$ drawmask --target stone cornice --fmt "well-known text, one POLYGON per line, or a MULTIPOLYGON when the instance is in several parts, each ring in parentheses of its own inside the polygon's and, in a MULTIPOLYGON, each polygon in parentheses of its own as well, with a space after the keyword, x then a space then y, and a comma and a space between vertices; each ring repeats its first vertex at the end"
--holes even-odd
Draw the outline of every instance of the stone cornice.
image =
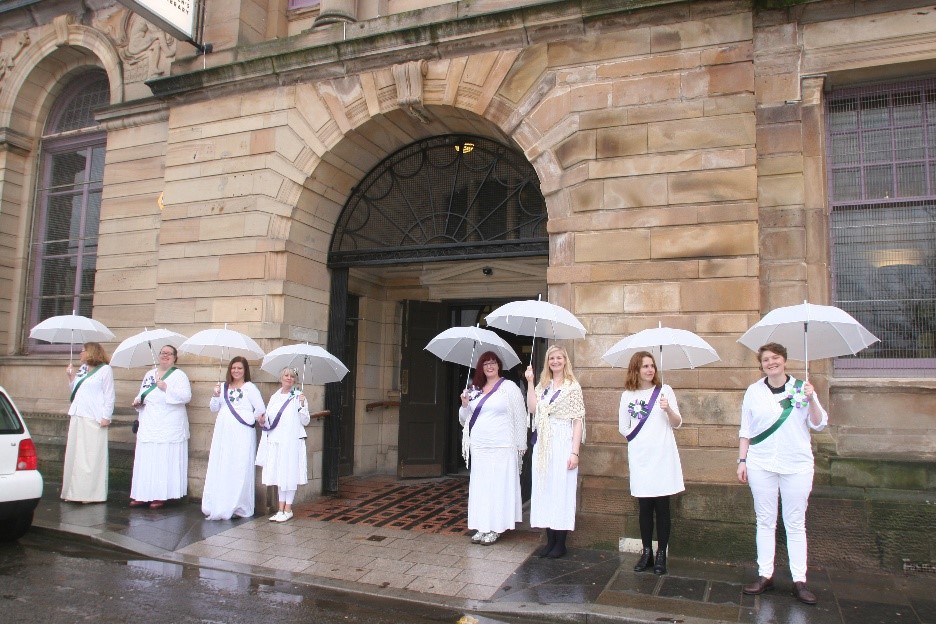
POLYGON ((24 154, 29 153, 33 148, 33 141, 30 137, 8 127, 4 127, 0 129, 0 149, 10 150, 24 154))
POLYGON ((168 120, 169 112, 167 104, 154 98, 149 98, 142 100, 136 100, 104 108, 94 115, 101 128, 107 131, 119 130, 162 122, 168 120))
POLYGON ((151 80, 146 83, 158 98, 204 96, 205 92, 218 92, 338 78, 396 64, 425 59, 447 58, 496 49, 517 49, 537 43, 567 39, 584 34, 597 21, 647 8, 679 3, 684 0, 556 0, 490 13, 471 15, 469 4, 460 2, 399 15, 392 15, 355 24, 353 28, 335 25, 330 28, 341 29, 342 40, 321 42, 304 33, 280 40, 256 44, 218 53, 230 55, 233 60, 228 63, 151 80))

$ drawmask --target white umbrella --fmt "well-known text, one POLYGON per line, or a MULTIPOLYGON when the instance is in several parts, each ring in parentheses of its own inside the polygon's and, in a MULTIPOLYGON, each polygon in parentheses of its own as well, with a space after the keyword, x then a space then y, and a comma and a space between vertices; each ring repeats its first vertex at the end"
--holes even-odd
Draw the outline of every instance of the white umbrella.
MULTIPOLYGON (((515 334, 532 336, 534 341, 538 337, 554 340, 559 339, 582 339, 586 333, 584 326, 571 312, 557 305, 539 299, 510 302, 499 307, 485 317, 489 326, 505 330, 515 334)), ((531 351, 531 365, 533 356, 531 351)))
POLYGON ((475 355, 491 351, 497 354, 503 363, 505 369, 512 368, 520 363, 519 358, 509 344, 500 337, 495 332, 475 326, 476 327, 453 327, 444 331, 432 339, 424 349, 443 360, 472 368, 476 365, 475 355))
POLYGON ((120 343, 111 356, 111 365, 129 368, 143 366, 156 365, 156 351, 168 344, 177 348, 187 339, 184 335, 164 329, 156 329, 144 331, 129 337, 120 343))
POLYGON ((320 346, 305 344, 295 344, 278 347, 263 357, 261 369, 277 376, 284 368, 290 367, 301 371, 303 387, 307 373, 315 381, 319 383, 328 383, 340 381, 349 372, 346 366, 336 357, 320 346))
POLYGON ((30 338, 41 340, 52 343, 70 343, 70 361, 73 356, 72 346, 76 343, 97 342, 105 342, 115 339, 115 335, 103 324, 91 318, 78 315, 74 312, 70 315, 55 316, 44 320, 32 328, 30 332, 30 338))
POLYGON ((207 357, 219 357, 222 364, 224 360, 238 356, 242 356, 248 359, 258 359, 264 357, 264 352, 255 341, 245 334, 229 329, 225 325, 224 329, 210 329, 199 331, 180 345, 178 349, 184 352, 207 357))
POLYGON ((651 353, 658 364, 658 370, 690 369, 720 360, 716 351, 704 339, 687 330, 663 327, 660 323, 659 327, 646 329, 620 340, 602 356, 603 360, 613 366, 627 367, 632 356, 637 352, 646 351, 651 353))
POLYGON ((808 379, 808 362, 810 358, 817 359, 853 355, 879 340, 850 315, 838 307, 811 304, 804 300, 803 304, 778 308, 769 312, 737 341, 755 352, 763 345, 770 342, 780 343, 788 349, 788 358, 806 361, 806 375, 808 379))

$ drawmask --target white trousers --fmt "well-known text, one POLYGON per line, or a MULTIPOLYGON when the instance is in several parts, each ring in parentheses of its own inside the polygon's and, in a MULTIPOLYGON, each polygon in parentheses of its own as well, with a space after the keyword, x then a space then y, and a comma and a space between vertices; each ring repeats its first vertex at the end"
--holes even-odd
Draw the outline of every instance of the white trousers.
POLYGON ((791 574, 793 582, 805 582, 807 566, 807 547, 805 519, 809 495, 811 491, 814 471, 795 474, 781 474, 760 469, 753 466, 748 466, 747 475, 753 498, 756 517, 756 537, 758 572, 760 577, 773 578, 776 541, 776 529, 778 510, 778 491, 782 504, 782 511, 787 540, 787 547, 791 574))

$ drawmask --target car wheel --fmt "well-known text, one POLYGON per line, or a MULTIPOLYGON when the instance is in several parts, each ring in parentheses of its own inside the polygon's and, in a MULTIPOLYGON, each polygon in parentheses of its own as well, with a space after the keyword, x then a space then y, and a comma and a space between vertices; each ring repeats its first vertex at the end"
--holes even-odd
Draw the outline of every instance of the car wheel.
POLYGON ((0 541, 14 541, 20 538, 28 531, 31 526, 33 518, 33 512, 28 513, 1 521, 0 522, 0 541))

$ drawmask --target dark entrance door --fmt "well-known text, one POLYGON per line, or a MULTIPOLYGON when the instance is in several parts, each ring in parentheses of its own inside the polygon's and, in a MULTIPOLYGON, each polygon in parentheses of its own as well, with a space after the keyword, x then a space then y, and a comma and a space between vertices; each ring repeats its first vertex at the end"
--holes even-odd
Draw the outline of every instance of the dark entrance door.
POLYGON ((347 298, 347 307, 345 325, 345 348, 341 360, 349 370, 342 384, 343 395, 342 400, 343 410, 340 427, 341 431, 338 472, 339 476, 353 475, 354 459, 356 387, 356 359, 358 344, 359 296, 349 294, 347 298))
POLYGON ((431 339, 449 326, 446 304, 429 302, 407 301, 404 306, 403 335, 400 388, 400 414, 398 456, 398 476, 403 477, 421 477, 442 476, 444 469, 445 442, 450 423, 446 422, 446 372, 442 361, 424 349, 431 339))

